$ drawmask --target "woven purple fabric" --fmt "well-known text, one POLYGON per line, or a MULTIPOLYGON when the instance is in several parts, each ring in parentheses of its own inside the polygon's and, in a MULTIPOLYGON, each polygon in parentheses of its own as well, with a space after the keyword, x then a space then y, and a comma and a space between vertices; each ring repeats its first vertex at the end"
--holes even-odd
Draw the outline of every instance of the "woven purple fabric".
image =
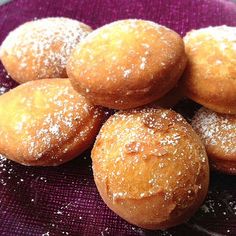
MULTIPOLYGON (((88 152, 73 161, 58 167, 46 168, 27 167, 19 165, 0 157, 0 235, 14 236, 37 235, 72 235, 76 236, 81 235, 91 236, 96 235, 178 235, 236 235, 236 176, 228 176, 217 174, 212 174, 209 194, 202 208, 194 215, 190 221, 182 225, 166 231, 152 231, 144 230, 129 224, 120 218, 108 209, 100 198, 93 180, 90 155, 88 152)), ((16 0, 0 7, 0 44, 9 31, 24 22, 38 18, 53 16, 62 16, 77 19, 90 25, 95 28, 118 19, 133 18, 139 18, 151 20, 167 26, 183 35, 191 29, 224 24, 236 26, 236 5, 229 1, 215 0, 97 0, 43 0, 16 0)), ((17 85, 6 74, 0 64, 0 94, 17 85)), ((177 111, 182 111, 188 104, 180 104, 177 111)))

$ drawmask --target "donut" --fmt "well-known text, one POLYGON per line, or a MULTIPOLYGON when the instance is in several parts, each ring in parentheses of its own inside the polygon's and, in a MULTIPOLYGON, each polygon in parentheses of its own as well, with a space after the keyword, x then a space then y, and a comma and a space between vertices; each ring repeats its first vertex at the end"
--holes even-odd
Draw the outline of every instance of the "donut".
POLYGON ((68 79, 58 79, 46 79, 30 81, 19 86, 0 96, 0 154, 7 157, 9 159, 24 165, 37 166, 55 166, 66 162, 78 156, 89 147, 93 143, 98 132, 103 122, 104 114, 101 108, 95 107, 82 96, 73 89, 68 79))
POLYGON ((220 114, 210 110, 206 108, 200 108, 196 113, 192 121, 192 125, 195 130, 199 135, 205 145, 206 149, 212 168, 221 172, 228 174, 236 175, 236 115, 220 114))
POLYGON ((87 98, 94 104, 115 109, 126 109, 141 106, 149 103, 160 98, 174 87, 185 67, 186 59, 183 40, 177 33, 165 27, 150 21, 129 19, 117 21, 97 29, 77 45, 70 57, 66 69, 73 87, 87 98))
POLYGON ((22 83, 33 80, 48 78, 62 78, 67 77, 65 68, 67 63, 68 58, 78 42, 93 30, 90 27, 78 21, 67 18, 57 17, 50 18, 46 18, 28 22, 21 25, 8 34, 6 38, 3 42, 0 49, 0 58, 7 71, 14 80, 20 83, 22 83))
POLYGON ((125 220, 140 227, 148 229, 165 229, 174 226, 183 222, 193 215, 202 203, 208 191, 209 177, 209 172, 208 161, 204 146, 196 133, 189 124, 185 121, 181 115, 170 110, 164 109, 145 108, 121 111, 110 117, 102 127, 98 135, 91 154, 95 183, 102 198, 109 208, 125 220))
POLYGON ((188 59, 188 63, 183 78, 183 85, 186 96, 198 103, 209 109, 219 113, 232 114, 236 114, 236 38, 236 27, 222 26, 215 27, 211 27, 190 31, 184 38, 186 52, 188 59))

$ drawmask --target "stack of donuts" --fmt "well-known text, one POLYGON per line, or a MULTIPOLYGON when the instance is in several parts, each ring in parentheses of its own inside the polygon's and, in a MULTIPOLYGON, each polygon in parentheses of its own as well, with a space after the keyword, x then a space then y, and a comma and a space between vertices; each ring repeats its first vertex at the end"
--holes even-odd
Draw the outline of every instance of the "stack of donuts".
POLYGON ((183 77, 183 84, 186 96, 203 106, 194 116, 192 122, 192 126, 199 135, 205 146, 211 165, 215 169, 228 174, 232 174, 236 175, 236 27, 219 26, 217 27, 210 27, 191 31, 184 37, 186 53, 188 57, 188 64, 183 77))
POLYGON ((35 166, 56 166, 71 160, 93 145, 91 154, 95 183, 102 198, 109 208, 130 223, 148 229, 165 229, 184 222, 192 216, 202 204, 208 191, 209 179, 208 156, 212 168, 230 174, 236 174, 236 28, 224 26, 206 28, 189 32, 183 39, 174 31, 151 21, 130 19, 113 22, 93 31, 90 27, 76 20, 56 17, 42 19, 26 23, 9 33, 0 48, 0 58, 10 76, 21 85, 0 96, 0 153, 10 159, 21 164, 35 166), (195 115, 192 121, 192 127, 181 115, 170 109, 185 96, 204 106, 195 115), (106 117, 109 109, 114 110, 113 115, 106 117))

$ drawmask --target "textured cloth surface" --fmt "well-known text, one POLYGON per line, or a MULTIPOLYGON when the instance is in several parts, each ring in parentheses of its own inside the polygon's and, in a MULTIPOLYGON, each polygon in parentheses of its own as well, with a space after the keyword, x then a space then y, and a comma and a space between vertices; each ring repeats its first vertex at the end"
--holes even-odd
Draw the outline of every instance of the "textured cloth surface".
MULTIPOLYGON (((110 211, 101 200, 95 186, 92 174, 90 154, 88 152, 72 161, 59 167, 46 168, 24 167, 0 157, 0 235, 14 236, 23 235, 76 235, 86 235, 90 236, 97 235, 186 235, 236 235, 236 176, 228 176, 217 174, 212 174, 209 194, 204 204, 189 222, 167 231, 152 231, 144 230, 129 224, 110 211)), ((0 43, 12 29, 24 22, 38 18, 53 16, 61 16, 74 18, 84 22, 95 28, 118 19, 133 18, 139 18, 151 20, 167 26, 183 35, 191 29, 224 24, 236 26, 236 5, 230 1, 216 0, 136 0, 82 0, 78 1, 74 0, 16 0, 0 7, 0 43)), ((17 85, 9 77, 0 64, 0 94, 17 85)), ((178 111, 189 110, 192 104, 184 103, 177 107, 178 111)))

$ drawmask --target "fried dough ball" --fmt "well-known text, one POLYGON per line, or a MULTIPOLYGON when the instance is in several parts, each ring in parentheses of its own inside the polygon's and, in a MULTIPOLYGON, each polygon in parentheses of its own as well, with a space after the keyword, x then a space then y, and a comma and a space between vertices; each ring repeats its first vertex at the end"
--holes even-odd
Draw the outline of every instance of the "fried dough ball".
POLYGON ((146 229, 164 229, 174 226, 183 222, 193 215, 202 203, 208 191, 209 177, 209 172, 208 161, 204 146, 198 136, 188 123, 184 120, 182 116, 170 110, 149 108, 145 109, 133 110, 119 112, 109 118, 100 131, 92 151, 93 168, 95 183, 102 198, 109 208, 126 220, 131 223, 146 229))
POLYGON ((195 130, 199 135, 205 145, 207 153, 209 157, 212 167, 219 171, 227 174, 231 174, 236 175, 236 115, 219 114, 206 108, 201 108, 195 115, 192 121, 192 125, 195 130))
POLYGON ((141 106, 149 103, 160 98, 175 86, 185 67, 186 63, 186 57, 182 38, 175 32, 165 27, 149 21, 129 19, 130 20, 120 20, 104 26, 94 31, 85 39, 77 45, 68 62, 67 68, 67 72, 74 88, 85 96, 94 104, 116 109, 126 109, 141 106))
POLYGON ((78 21, 67 18, 57 17, 50 18, 46 18, 24 23, 11 32, 9 34, 1 45, 0 54, 1 60, 7 71, 15 81, 22 83, 33 80, 48 78, 62 78, 67 77, 65 68, 67 63, 68 58, 78 42, 93 30, 90 27, 78 21))
POLYGON ((102 110, 92 105, 81 95, 73 89, 68 79, 46 79, 29 82, 21 85, 0 96, 0 153, 10 159, 23 165, 42 166, 52 166, 61 164, 74 158, 83 152, 93 143, 98 132, 102 124, 104 115, 102 110))
POLYGON ((183 81, 184 85, 184 89, 187 96, 196 102, 216 112, 230 114, 236 114, 236 38, 236 27, 222 26, 215 27, 210 27, 191 31, 184 37, 186 53, 188 57, 188 63, 183 81))

